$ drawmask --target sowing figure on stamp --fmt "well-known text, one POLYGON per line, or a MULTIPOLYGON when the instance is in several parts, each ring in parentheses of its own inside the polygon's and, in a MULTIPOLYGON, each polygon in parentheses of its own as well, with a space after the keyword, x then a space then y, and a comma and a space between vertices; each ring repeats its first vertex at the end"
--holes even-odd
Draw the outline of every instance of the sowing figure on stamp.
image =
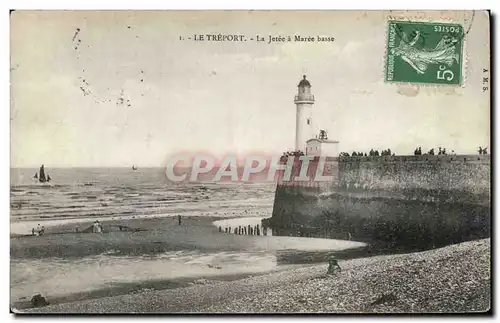
POLYGON ((416 30, 416 36, 410 41, 405 33, 402 33, 402 39, 397 47, 390 50, 392 55, 399 56, 413 68, 418 74, 424 74, 427 69, 429 64, 445 64, 452 67, 454 61, 458 62, 459 58, 459 54, 455 53, 456 47, 453 45, 459 41, 454 38, 450 38, 444 35, 434 49, 417 49, 413 47, 420 37, 420 32, 416 30))

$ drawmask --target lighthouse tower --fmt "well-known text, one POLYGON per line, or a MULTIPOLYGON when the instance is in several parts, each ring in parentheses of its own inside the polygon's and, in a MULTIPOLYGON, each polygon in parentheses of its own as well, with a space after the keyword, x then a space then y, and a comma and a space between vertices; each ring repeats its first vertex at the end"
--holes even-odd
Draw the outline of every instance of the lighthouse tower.
POLYGON ((306 75, 304 75, 302 80, 298 83, 298 93, 295 97, 294 102, 296 105, 296 127, 295 150, 300 150, 305 152, 306 141, 313 138, 314 134, 312 122, 312 107, 314 103, 314 97, 311 93, 311 86, 310 82, 306 79, 306 75))

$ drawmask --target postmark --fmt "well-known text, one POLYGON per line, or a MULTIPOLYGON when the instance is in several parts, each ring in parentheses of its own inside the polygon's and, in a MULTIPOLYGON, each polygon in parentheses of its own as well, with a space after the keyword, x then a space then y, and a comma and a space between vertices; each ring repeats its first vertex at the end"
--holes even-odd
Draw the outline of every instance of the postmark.
POLYGON ((399 21, 389 21, 387 43, 387 54, 385 58, 385 82, 391 82, 425 84, 461 85, 463 80, 463 44, 465 32, 464 28, 461 24, 455 23, 399 21))

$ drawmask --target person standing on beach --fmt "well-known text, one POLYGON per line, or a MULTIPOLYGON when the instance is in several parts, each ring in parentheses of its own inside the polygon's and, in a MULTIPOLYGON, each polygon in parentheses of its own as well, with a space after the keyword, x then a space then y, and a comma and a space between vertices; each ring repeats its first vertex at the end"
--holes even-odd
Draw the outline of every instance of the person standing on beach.
POLYGON ((96 222, 96 232, 98 233, 102 233, 102 226, 98 220, 96 222))
POLYGON ((102 233, 102 226, 97 219, 95 222, 94 220, 92 231, 94 233, 102 233))
POLYGON ((181 215, 178 215, 178 224, 180 227, 181 223, 181 215))

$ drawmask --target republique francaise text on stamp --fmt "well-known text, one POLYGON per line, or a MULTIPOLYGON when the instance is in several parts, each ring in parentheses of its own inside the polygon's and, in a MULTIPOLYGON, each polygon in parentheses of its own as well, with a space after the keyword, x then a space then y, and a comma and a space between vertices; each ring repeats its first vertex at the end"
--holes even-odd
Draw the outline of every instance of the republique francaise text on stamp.
POLYGON ((388 30, 385 81, 390 82, 396 82, 434 84, 443 84, 458 85, 462 84, 462 71, 463 57, 462 53, 464 29, 460 24, 399 21, 390 21, 388 30))

